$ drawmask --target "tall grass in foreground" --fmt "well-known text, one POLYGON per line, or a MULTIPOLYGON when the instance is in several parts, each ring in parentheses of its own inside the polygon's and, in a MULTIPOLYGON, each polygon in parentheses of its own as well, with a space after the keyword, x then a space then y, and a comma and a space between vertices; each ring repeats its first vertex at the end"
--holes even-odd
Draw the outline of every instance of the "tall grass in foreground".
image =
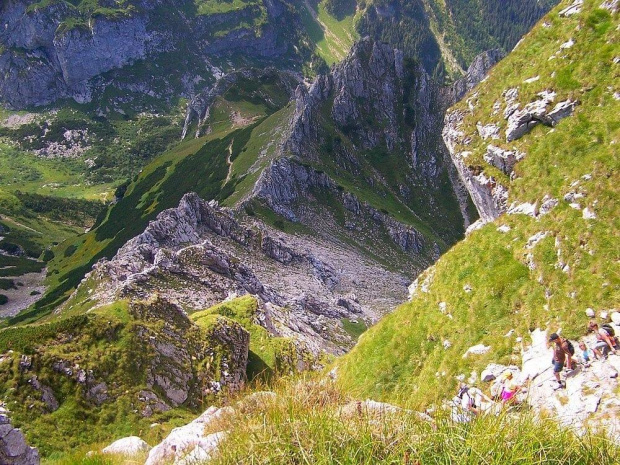
POLYGON ((413 412, 401 411, 395 414, 372 414, 357 408, 341 409, 349 400, 330 383, 299 381, 280 385, 275 398, 241 409, 223 424, 215 425, 214 430, 229 430, 228 440, 220 446, 220 453, 210 464, 384 464, 504 464, 617 464, 620 451, 618 447, 603 437, 590 434, 578 438, 571 430, 559 426, 550 419, 535 420, 531 412, 510 413, 497 417, 483 417, 469 424, 457 424, 450 421, 447 414, 439 414, 434 422, 425 421, 413 412))

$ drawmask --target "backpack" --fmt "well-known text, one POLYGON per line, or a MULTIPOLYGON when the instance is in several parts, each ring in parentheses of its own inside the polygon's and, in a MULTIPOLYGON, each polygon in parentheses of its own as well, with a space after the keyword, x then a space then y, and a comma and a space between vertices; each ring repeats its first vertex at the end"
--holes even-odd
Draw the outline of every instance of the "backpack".
POLYGON ((477 408, 475 401, 475 398, 470 395, 469 396, 468 390, 469 392, 469 387, 465 386, 458 391, 457 397, 462 400, 464 395, 467 394, 469 398, 470 407, 475 408, 477 408))
POLYGON ((600 327, 603 329, 607 332, 610 337, 614 337, 615 336, 615 332, 614 328, 609 324, 607 323, 605 324, 604 324, 600 327))
POLYGON ((462 399, 464 394, 468 392, 469 388, 470 387, 465 386, 461 388, 460 388, 458 393, 457 396, 460 399, 462 399))
POLYGON ((575 353, 575 350, 573 345, 570 340, 566 339, 566 340, 568 347, 569 352, 572 357, 575 353))

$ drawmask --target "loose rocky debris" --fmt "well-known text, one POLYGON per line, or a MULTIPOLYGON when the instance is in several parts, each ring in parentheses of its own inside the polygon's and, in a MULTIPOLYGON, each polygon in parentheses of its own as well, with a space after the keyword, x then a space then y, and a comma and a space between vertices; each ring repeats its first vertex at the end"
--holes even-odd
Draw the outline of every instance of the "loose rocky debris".
POLYGON ((38 450, 27 445, 24 435, 21 430, 12 426, 8 416, 8 412, 4 407, 0 407, 0 464, 5 465, 38 465, 40 461, 38 450))
MULTIPOLYGON (((324 350, 340 353, 354 342, 342 328, 341 319, 362 319, 368 324, 379 317, 377 310, 386 311, 401 301, 405 293, 404 277, 365 260, 356 251, 317 239, 310 241, 301 237, 283 234, 260 223, 248 225, 237 221, 232 211, 202 200, 194 193, 185 194, 178 208, 163 211, 141 234, 124 245, 112 260, 97 263, 88 279, 96 280, 97 288, 89 297, 104 303, 122 298, 143 299, 154 292, 191 310, 201 310, 219 303, 232 295, 252 294, 258 299, 265 326, 274 336, 295 337, 313 354, 324 350), (382 289, 380 295, 374 291, 378 288, 382 289)), ((389 223, 395 239, 412 250, 419 246, 420 240, 416 233, 389 223)))

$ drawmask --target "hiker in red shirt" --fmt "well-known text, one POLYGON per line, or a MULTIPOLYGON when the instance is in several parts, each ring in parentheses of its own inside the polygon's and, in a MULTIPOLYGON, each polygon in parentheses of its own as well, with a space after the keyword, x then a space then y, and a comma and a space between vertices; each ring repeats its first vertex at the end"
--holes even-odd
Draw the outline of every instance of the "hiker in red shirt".
POLYGON ((556 333, 552 333, 548 341, 553 344, 553 348, 554 352, 552 361, 554 374, 560 388, 565 388, 566 384, 561 379, 560 374, 565 363, 568 369, 572 370, 572 356, 571 347, 567 339, 561 337, 556 333))

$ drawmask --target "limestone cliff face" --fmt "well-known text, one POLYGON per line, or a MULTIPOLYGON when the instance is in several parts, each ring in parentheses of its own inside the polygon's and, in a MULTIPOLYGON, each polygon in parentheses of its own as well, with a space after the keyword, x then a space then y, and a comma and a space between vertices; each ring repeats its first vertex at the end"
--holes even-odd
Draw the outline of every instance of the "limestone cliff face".
POLYGON ((9 1, 0 10, 0 21, 8 26, 0 34, 0 42, 6 47, 0 57, 0 68, 5 76, 14 77, 0 82, 0 98, 12 108, 50 104, 59 98, 72 97, 79 102, 90 101, 93 83, 88 82, 94 77, 113 69, 122 67, 136 60, 143 59, 151 52, 165 50, 163 34, 147 30, 148 18, 143 15, 110 20, 100 17, 91 20, 86 27, 63 28, 61 24, 69 19, 76 19, 76 14, 66 2, 53 2, 47 7, 30 10, 26 1, 9 1))
MULTIPOLYGON (((440 134, 445 110, 484 77, 486 71, 502 57, 499 51, 487 52, 476 59, 465 77, 450 87, 442 87, 433 81, 420 65, 404 60, 401 52, 391 47, 365 39, 356 44, 348 57, 335 67, 330 74, 318 77, 308 89, 300 84, 295 93, 295 111, 290 123, 288 135, 282 143, 282 154, 294 156, 285 162, 278 160, 263 174, 254 192, 260 197, 266 198, 270 207, 292 220, 298 217, 294 210, 295 199, 302 197, 305 183, 307 188, 318 186, 329 187, 344 204, 344 194, 335 192, 338 183, 326 173, 315 179, 303 164, 308 162, 321 163, 321 155, 327 145, 333 152, 331 159, 339 167, 361 177, 366 177, 371 184, 375 182, 374 176, 365 176, 363 150, 394 157, 394 153, 404 154, 398 165, 403 175, 396 186, 391 186, 406 205, 415 202, 425 204, 419 211, 432 211, 439 216, 447 214, 439 209, 435 200, 440 195, 439 186, 443 177, 449 177, 453 195, 461 211, 462 223, 466 228, 475 218, 475 212, 469 211, 467 191, 456 174, 440 134), (334 126, 338 134, 333 145, 329 139, 333 137, 324 130, 326 113, 330 116, 329 124, 334 126), (346 138, 351 144, 341 142, 346 138)), ((376 181, 378 185, 385 184, 385 177, 380 175, 376 181)))
POLYGON ((482 221, 487 222, 493 220, 506 211, 508 193, 507 189, 492 176, 487 175, 480 170, 471 169, 467 164, 468 151, 457 151, 457 144, 464 141, 464 134, 460 129, 465 114, 457 111, 447 113, 445 126, 443 131, 444 139, 452 157, 453 162, 475 205, 482 221))
MULTIPOLYGON (((302 53, 293 49, 291 45, 298 42, 290 12, 277 0, 264 3, 265 24, 255 28, 251 24, 264 13, 259 7, 226 13, 206 15, 188 14, 195 7, 191 1, 153 0, 134 1, 121 5, 112 2, 108 6, 113 13, 95 11, 87 14, 67 2, 50 2, 40 6, 28 0, 9 0, 0 4, 0 23, 4 26, 0 32, 0 101, 12 109, 46 105, 64 98, 72 98, 80 103, 89 102, 109 86, 121 88, 127 85, 126 78, 110 72, 129 68, 145 59, 158 64, 150 74, 156 73, 155 68, 166 69, 171 59, 179 63, 175 70, 183 88, 170 88, 163 93, 187 95, 197 93, 196 81, 204 85, 214 82, 212 63, 225 67, 230 54, 241 54, 247 62, 255 60, 267 62, 286 57, 297 63, 302 53)), ((139 71, 131 71, 131 86, 145 86, 144 93, 154 93, 152 82, 156 75, 144 75, 139 71)), ((155 95, 162 98, 169 95, 155 95)))

